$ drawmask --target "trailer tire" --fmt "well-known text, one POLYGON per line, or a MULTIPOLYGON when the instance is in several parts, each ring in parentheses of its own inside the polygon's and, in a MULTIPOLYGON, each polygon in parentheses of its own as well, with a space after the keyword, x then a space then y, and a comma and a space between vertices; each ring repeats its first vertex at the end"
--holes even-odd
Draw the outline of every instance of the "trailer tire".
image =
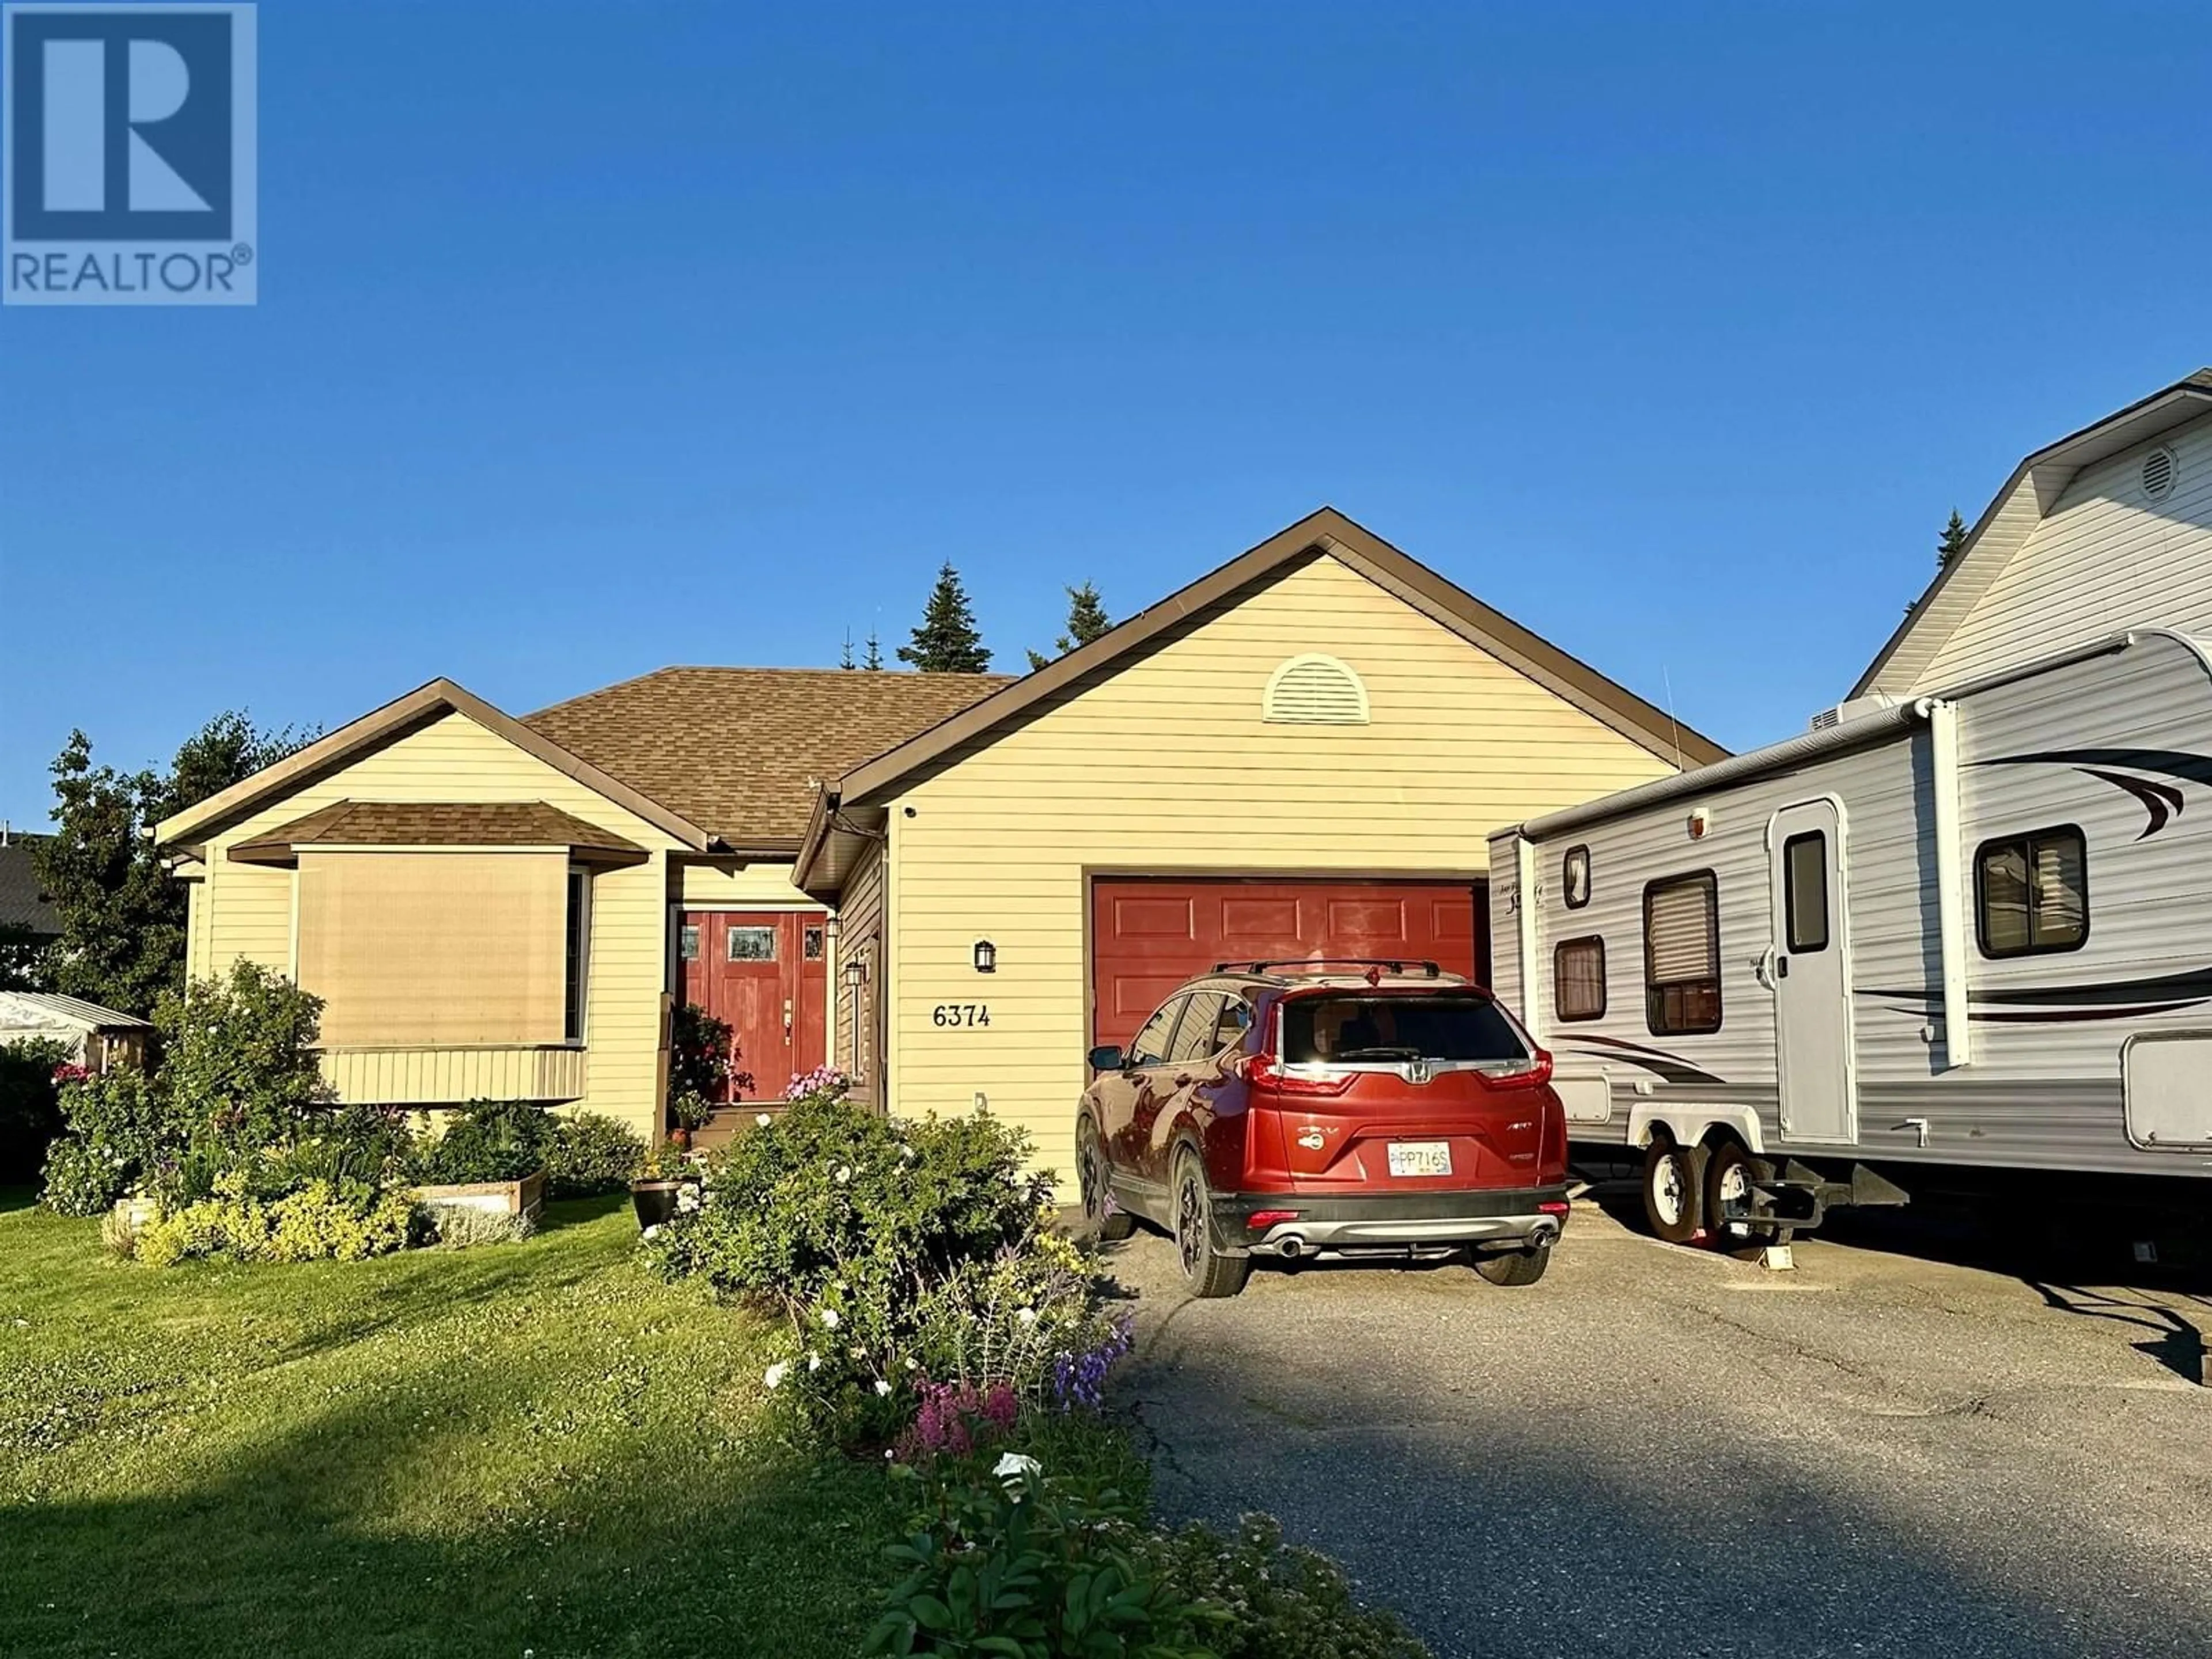
POLYGON ((1768 1245, 1787 1243, 1793 1234, 1790 1227, 1771 1224, 1728 1223, 1722 1220, 1726 1200, 1742 1198, 1751 1183, 1771 1178, 1773 1166, 1733 1140, 1723 1140, 1710 1150, 1704 1182, 1704 1218, 1715 1249, 1741 1256, 1754 1257, 1768 1245))
POLYGON ((1682 1147, 1665 1135, 1655 1136, 1646 1152, 1641 1185, 1646 1221, 1655 1236, 1668 1243, 1686 1244, 1694 1241, 1704 1227, 1705 1178, 1709 1154, 1703 1146, 1682 1147))

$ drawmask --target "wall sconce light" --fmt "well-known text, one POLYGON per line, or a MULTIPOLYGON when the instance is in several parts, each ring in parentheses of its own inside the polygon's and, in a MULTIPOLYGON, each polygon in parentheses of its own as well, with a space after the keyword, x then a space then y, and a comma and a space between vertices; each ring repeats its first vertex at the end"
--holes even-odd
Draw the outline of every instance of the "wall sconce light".
POLYGON ((988 974, 995 971, 996 954, 994 944, 987 939, 979 939, 974 945, 973 960, 975 971, 988 974))
POLYGON ((856 990, 866 982, 868 975, 867 962, 864 957, 856 956, 846 963, 842 971, 842 978, 848 986, 856 990))

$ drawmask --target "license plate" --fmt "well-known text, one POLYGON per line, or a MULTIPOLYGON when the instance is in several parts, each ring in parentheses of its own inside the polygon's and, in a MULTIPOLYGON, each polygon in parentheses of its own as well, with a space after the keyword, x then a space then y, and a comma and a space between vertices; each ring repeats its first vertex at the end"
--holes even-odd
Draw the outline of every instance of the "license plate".
POLYGON ((1395 1177, 1448 1176, 1452 1173, 1449 1144, 1446 1142, 1395 1142, 1389 1144, 1388 1152, 1389 1173, 1395 1177))

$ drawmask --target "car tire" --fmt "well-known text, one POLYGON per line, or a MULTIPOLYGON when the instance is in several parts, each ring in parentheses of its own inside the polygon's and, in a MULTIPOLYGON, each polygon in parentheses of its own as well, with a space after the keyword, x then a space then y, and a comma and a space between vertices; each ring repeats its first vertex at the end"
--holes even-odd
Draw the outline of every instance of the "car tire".
POLYGON ((1641 1185, 1646 1221, 1655 1236, 1670 1243, 1689 1243, 1695 1240, 1704 1227, 1705 1175, 1709 1157, 1705 1146, 1682 1147, 1664 1136, 1654 1139, 1646 1153, 1641 1185))
POLYGON ((1704 1218, 1716 1249, 1741 1255, 1755 1255, 1770 1243, 1788 1243, 1791 1230, 1767 1224, 1724 1223, 1722 1218, 1726 1201, 1742 1198, 1751 1182, 1770 1179, 1773 1166, 1734 1141, 1724 1141, 1711 1149, 1704 1179, 1704 1218))
POLYGON ((1135 1218, 1125 1211, 1112 1206, 1109 1168, 1096 1121, 1086 1114, 1079 1118, 1077 1133, 1077 1159, 1080 1196, 1086 1229, 1094 1238, 1104 1242, 1117 1242, 1127 1239, 1134 1231, 1135 1218))
POLYGON ((1490 1284, 1504 1286, 1522 1286, 1534 1284, 1544 1276, 1553 1251, 1550 1246, 1539 1249, 1492 1252, 1476 1255, 1473 1264, 1476 1272, 1490 1284))
POLYGON ((1214 1249, 1209 1191, 1203 1164, 1194 1149, 1186 1146, 1177 1152, 1170 1188, 1170 1215, 1178 1261, 1186 1288, 1194 1297, 1215 1298, 1236 1296, 1243 1287, 1251 1267, 1249 1256, 1227 1256, 1214 1249))

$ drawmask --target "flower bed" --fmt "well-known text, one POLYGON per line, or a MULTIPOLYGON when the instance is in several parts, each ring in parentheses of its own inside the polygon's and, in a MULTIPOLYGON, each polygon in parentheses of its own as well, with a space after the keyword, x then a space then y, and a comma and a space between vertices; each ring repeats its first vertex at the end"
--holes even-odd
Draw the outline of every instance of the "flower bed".
POLYGON ((661 1272, 776 1310, 786 1338, 762 1379, 787 1432, 886 1460, 912 1499, 910 1525, 888 1552, 899 1571, 869 1641, 872 1653, 1182 1656, 1189 1659, 1421 1659, 1425 1651, 1392 1616, 1358 1608, 1341 1572, 1320 1555, 1285 1547, 1272 1521, 1250 1516, 1233 1540, 1197 1528, 1169 1533, 1151 1522, 1144 1498, 1148 1475, 1124 1432, 1106 1416, 1109 1374, 1133 1344, 1130 1316, 1110 1307, 1097 1261, 1054 1230, 1050 1179, 1027 1170, 1025 1138, 987 1117, 902 1122, 849 1105, 836 1073, 799 1080, 786 1110, 742 1134, 702 1174, 697 1205, 647 1231, 645 1249, 661 1272))

